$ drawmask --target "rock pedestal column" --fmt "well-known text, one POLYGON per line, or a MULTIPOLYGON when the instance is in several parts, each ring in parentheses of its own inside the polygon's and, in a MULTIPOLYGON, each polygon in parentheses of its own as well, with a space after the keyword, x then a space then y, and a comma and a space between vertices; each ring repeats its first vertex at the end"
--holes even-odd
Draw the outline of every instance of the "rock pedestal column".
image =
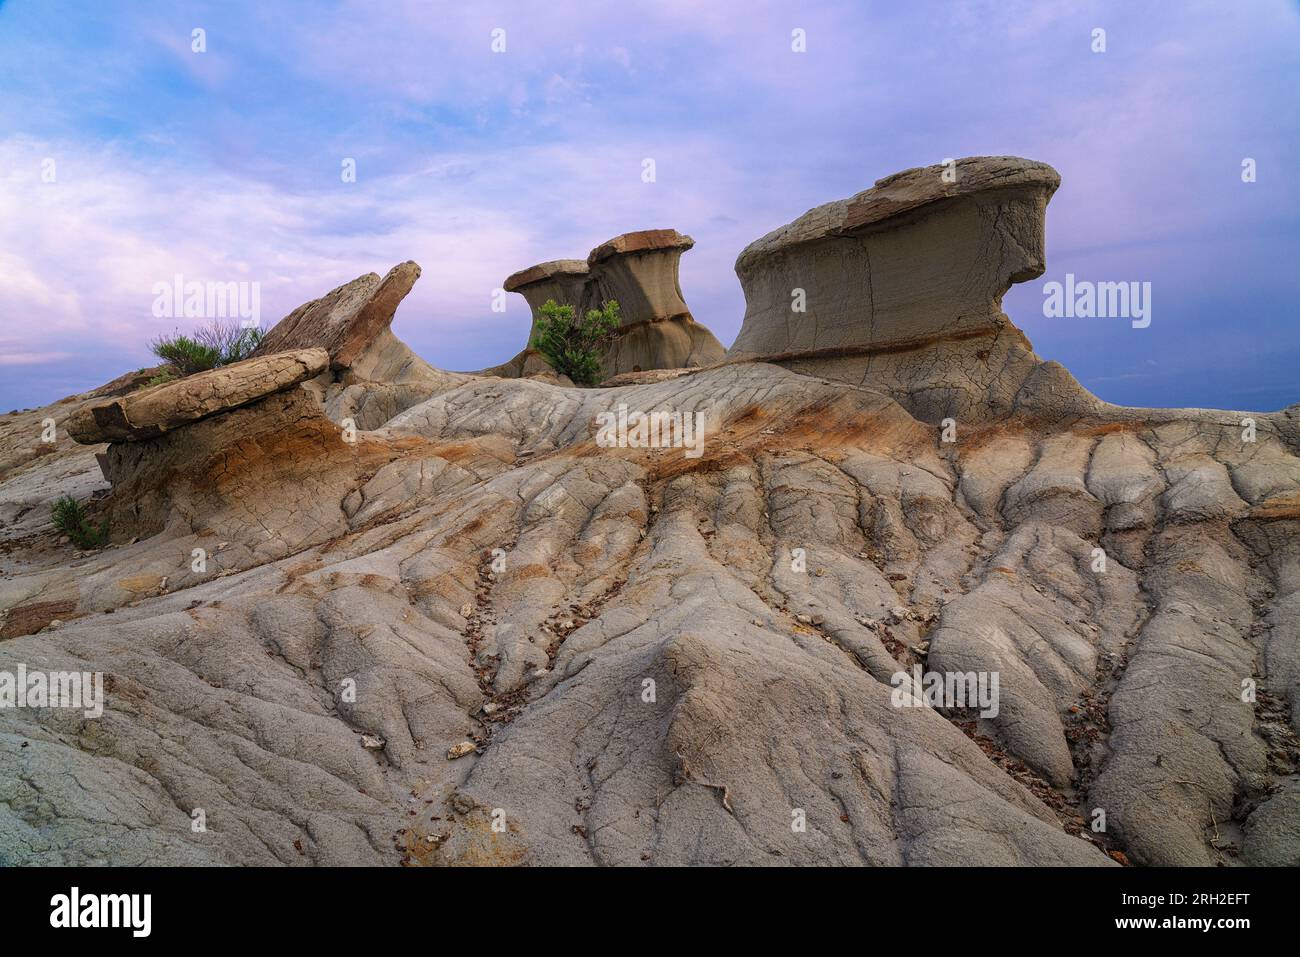
POLYGON ((511 361, 486 372, 507 376, 526 376, 547 368, 545 360, 531 348, 540 308, 549 299, 572 305, 580 315, 613 299, 619 303, 621 323, 603 358, 606 377, 629 372, 704 366, 722 359, 726 351, 708 329, 694 320, 682 296, 678 275, 681 254, 695 245, 692 239, 670 228, 625 233, 597 246, 585 260, 558 260, 533 266, 509 276, 503 288, 523 295, 533 311, 528 347, 511 361))
POLYGON ((587 261, 581 260, 557 260, 536 265, 512 274, 503 285, 504 291, 520 293, 528 303, 533 317, 528 339, 528 348, 532 347, 541 307, 550 299, 561 305, 571 305, 576 312, 583 309, 587 300, 586 293, 589 277, 587 261))

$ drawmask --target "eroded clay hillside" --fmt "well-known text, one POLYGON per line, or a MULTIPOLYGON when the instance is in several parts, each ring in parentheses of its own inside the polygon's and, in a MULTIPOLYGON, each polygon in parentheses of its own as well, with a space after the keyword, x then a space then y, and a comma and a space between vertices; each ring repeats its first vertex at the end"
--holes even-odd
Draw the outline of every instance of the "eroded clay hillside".
POLYGON ((995 156, 899 174, 854 197, 819 208, 749 246, 736 264, 748 300, 744 327, 729 353, 687 310, 675 272, 690 237, 650 229, 510 277, 535 308, 552 296, 581 305, 616 296, 625 307, 601 389, 576 389, 530 349, 484 373, 442 372, 415 356, 388 330, 395 308, 420 275, 414 262, 355 280, 286 316, 251 360, 146 389, 134 375, 50 407, 0 417, 0 668, 104 673, 103 715, 64 708, 0 708, 0 859, 6 863, 323 864, 1300 864, 1300 405, 1275 413, 1123 409, 1093 398, 1059 364, 1042 361, 1000 308, 1008 287, 1043 274, 1043 217, 1059 177, 1045 164, 995 156), (997 675, 996 709, 899 706, 899 672, 997 675), (80 553, 51 530, 49 502, 67 493, 110 525, 109 547, 80 553), (604 441, 601 424, 655 413, 703 429, 701 443, 604 441))

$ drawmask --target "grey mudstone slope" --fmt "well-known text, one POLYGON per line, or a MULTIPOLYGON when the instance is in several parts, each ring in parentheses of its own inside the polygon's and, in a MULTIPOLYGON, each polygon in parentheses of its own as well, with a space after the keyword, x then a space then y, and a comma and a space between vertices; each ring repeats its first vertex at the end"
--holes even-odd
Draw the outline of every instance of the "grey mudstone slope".
MULTIPOLYGON (((66 433, 95 406, 131 394, 134 378, 0 421, 0 674, 19 668, 104 672, 107 701, 99 718, 75 709, 0 709, 0 864, 333 864, 1292 864, 1300 860, 1300 686, 1300 405, 1275 413, 1121 409, 1103 404, 1052 405, 1071 380, 968 357, 972 384, 939 386, 943 359, 924 377, 809 375, 788 359, 624 376, 609 388, 577 389, 542 380, 443 373, 418 360, 384 327, 361 335, 352 363, 154 433, 79 446, 66 433), (913 671, 998 674, 998 712, 897 706, 896 675, 913 671), (601 416, 619 409, 703 416, 703 449, 614 447, 598 439, 601 416), (49 501, 69 493, 112 522, 109 548, 80 554, 50 529, 49 501), (930 419, 940 392, 967 410, 951 443, 930 419), (56 442, 42 442, 43 420, 55 420, 56 442)), ((985 189, 950 196, 953 228, 969 238, 999 204, 1043 203, 1055 180, 1034 164, 1002 182, 1011 193, 965 223, 960 207, 985 189)), ((837 229, 934 213, 920 186, 843 211, 837 229)), ((816 225, 764 242, 747 282, 752 306, 765 263, 788 271, 816 225)), ((871 350, 877 340, 845 319, 836 335, 871 350)), ((1005 320, 986 310, 970 328, 985 333, 1005 320)), ((1022 230, 1015 256, 1034 257, 1022 230)), ((882 345, 903 332, 881 323, 882 345)))

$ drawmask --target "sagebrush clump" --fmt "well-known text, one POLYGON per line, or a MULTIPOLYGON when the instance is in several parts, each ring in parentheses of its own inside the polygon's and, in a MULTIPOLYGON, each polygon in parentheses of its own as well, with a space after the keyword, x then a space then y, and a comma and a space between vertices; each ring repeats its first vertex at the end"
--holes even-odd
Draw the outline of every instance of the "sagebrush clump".
POLYGON ((108 541, 109 525, 107 518, 98 527, 92 523, 84 508, 70 496, 65 495, 56 500, 52 507, 52 517, 55 527, 69 538, 76 547, 82 550, 98 549, 104 546, 108 541))
POLYGON ((576 385, 595 386, 604 378, 601 360, 602 347, 609 341, 620 322, 618 301, 608 300, 600 310, 589 310, 584 319, 577 319, 573 305, 558 305, 552 298, 541 307, 533 347, 545 357, 557 371, 568 376, 576 385))
POLYGON ((235 322, 215 320, 197 330, 193 337, 177 333, 159 338, 151 343, 151 351, 165 363, 164 368, 147 382, 146 386, 156 385, 243 360, 249 357, 262 340, 263 331, 256 327, 246 328, 235 322))
POLYGON ((263 337, 263 332, 260 327, 246 327, 234 322, 213 321, 198 330, 196 340, 205 347, 214 349, 218 356, 217 366, 228 365, 248 358, 260 343, 263 337))

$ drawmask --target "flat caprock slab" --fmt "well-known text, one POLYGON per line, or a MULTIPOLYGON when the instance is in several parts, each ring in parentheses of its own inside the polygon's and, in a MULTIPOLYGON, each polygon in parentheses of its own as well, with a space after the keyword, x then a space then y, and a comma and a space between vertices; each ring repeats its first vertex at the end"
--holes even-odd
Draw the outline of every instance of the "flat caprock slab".
POLYGON ((329 367, 329 353, 318 348, 269 355, 198 373, 176 381, 105 400, 80 409, 67 422, 67 430, 74 440, 82 444, 149 439, 176 428, 210 416, 249 404, 321 374, 329 367))
POLYGON ((824 238, 865 231, 931 204, 988 190, 1019 188, 1044 188, 1050 196, 1060 185, 1060 174, 1048 164, 1013 156, 973 157, 956 160, 952 166, 941 164, 904 170, 877 180, 873 186, 849 198, 830 202, 810 210, 790 223, 769 233, 747 246, 738 257, 735 270, 741 272, 751 268, 764 258, 798 245, 824 238))

